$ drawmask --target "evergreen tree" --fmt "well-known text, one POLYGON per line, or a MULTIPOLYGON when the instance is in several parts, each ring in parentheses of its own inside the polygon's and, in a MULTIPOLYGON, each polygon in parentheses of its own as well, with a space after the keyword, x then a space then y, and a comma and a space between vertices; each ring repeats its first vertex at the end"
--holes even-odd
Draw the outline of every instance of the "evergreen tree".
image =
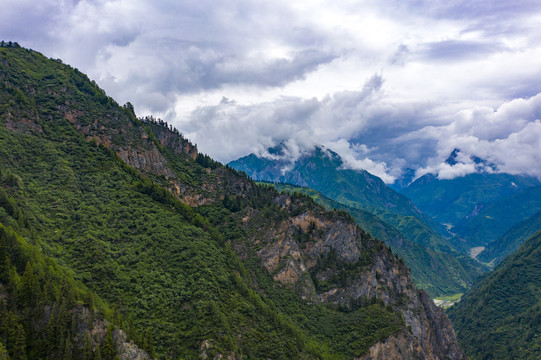
POLYGON ((37 296, 37 284, 32 264, 30 261, 28 261, 23 275, 21 283, 22 287, 21 292, 21 299, 29 306, 35 305, 35 301, 37 296))
POLYGON ((10 356, 9 358, 8 353, 4 346, 2 342, 0 342, 0 360, 10 360, 10 356))
POLYGON ((64 348, 63 353, 63 359, 66 360, 70 360, 72 359, 71 348, 71 343, 70 336, 67 336, 65 340, 64 348))
POLYGON ((84 343, 83 348, 83 360, 94 360, 94 355, 92 349, 92 342, 89 334, 88 331, 85 335, 84 343))
POLYGON ((101 348, 101 358, 104 360, 114 360, 117 355, 117 354, 113 337, 113 326, 109 326, 107 329, 105 337, 103 344, 101 348))
POLYGON ((94 360, 102 360, 101 349, 99 342, 96 346, 96 349, 94 353, 95 357, 94 355, 94 360))
POLYGON ((156 355, 154 347, 154 343, 152 333, 150 328, 147 328, 145 334, 144 342, 144 346, 143 350, 145 350, 149 356, 150 356, 155 359, 156 355))
POLYGON ((10 350, 11 356, 13 360, 27 360, 25 338, 25 333, 23 328, 21 324, 17 323, 13 323, 13 325, 10 330, 10 350))

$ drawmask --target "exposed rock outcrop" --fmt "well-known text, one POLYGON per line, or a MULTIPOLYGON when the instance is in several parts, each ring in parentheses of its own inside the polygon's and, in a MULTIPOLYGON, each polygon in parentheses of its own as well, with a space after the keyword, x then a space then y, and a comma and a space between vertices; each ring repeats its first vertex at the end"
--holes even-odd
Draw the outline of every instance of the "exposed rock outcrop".
POLYGON ((406 327, 403 331, 389 338, 385 342, 374 344, 362 359, 461 359, 465 357, 457 342, 452 325, 442 309, 438 308, 424 291, 417 290, 410 276, 409 269, 384 245, 359 229, 351 219, 345 215, 336 213, 332 216, 316 207, 306 208, 299 214, 299 208, 304 206, 308 199, 294 200, 288 195, 283 194, 274 200, 289 216, 274 222, 261 219, 264 215, 253 209, 243 214, 242 220, 253 244, 260 249, 256 252, 262 263, 276 281, 293 287, 301 297, 312 302, 320 302, 342 307, 354 307, 368 299, 378 299, 402 314, 406 327), (314 281, 328 285, 325 289, 318 291, 314 281), (348 278, 344 277, 346 267, 348 278))

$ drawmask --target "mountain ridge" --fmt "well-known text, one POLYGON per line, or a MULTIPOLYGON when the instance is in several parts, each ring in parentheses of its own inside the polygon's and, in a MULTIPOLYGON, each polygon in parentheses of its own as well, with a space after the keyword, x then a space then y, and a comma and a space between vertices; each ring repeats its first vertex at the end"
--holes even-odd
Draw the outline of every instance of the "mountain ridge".
POLYGON ((424 292, 415 289, 407 268, 380 242, 367 235, 346 215, 323 210, 310 199, 280 194, 256 185, 251 180, 199 153, 176 132, 158 121, 140 121, 129 103, 121 108, 81 72, 29 50, 0 48, 0 96, 2 100, 0 134, 1 166, 21 179, 25 190, 15 195, 39 230, 37 237, 44 251, 68 267, 80 281, 133 318, 136 327, 145 327, 156 340, 157 357, 204 358, 208 357, 253 358, 399 358, 406 354, 413 357, 463 359, 449 320, 424 292), (345 333, 352 341, 340 345, 345 333))
POLYGON ((499 264, 503 259, 517 251, 524 241, 533 236, 537 232, 541 230, 541 211, 531 217, 513 226, 497 239, 492 242, 476 257, 481 261, 495 265, 499 264))
POLYGON ((316 203, 323 205, 326 209, 335 209, 344 210, 352 216, 360 227, 385 243, 403 260, 410 269, 414 280, 417 286, 425 290, 433 297, 451 294, 463 293, 467 290, 469 284, 473 284, 475 276, 470 274, 471 269, 462 269, 463 273, 458 274, 454 272, 461 268, 461 264, 448 264, 455 259, 444 253, 429 249, 408 239, 396 229, 372 213, 352 208, 337 202, 310 188, 302 188, 287 184, 273 183, 271 185, 281 192, 286 191, 290 193, 298 192, 308 195, 314 199, 316 203), (459 282, 455 279, 465 279, 469 275, 468 282, 459 282), (445 276, 450 277, 445 281, 441 281, 445 276), (424 262, 431 266, 423 266, 424 262))

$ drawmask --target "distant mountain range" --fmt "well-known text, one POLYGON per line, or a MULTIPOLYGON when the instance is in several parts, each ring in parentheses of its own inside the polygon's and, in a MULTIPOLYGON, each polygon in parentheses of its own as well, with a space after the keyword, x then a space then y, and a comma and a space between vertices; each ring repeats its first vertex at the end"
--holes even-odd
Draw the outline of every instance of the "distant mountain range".
POLYGON ((251 154, 229 163, 230 167, 244 172, 255 180, 288 183, 310 187, 341 203, 370 211, 388 209, 394 213, 407 216, 423 217, 424 216, 407 197, 398 193, 386 186, 382 180, 365 170, 353 170, 345 168, 343 161, 339 155, 330 149, 318 146, 300 156, 292 162, 286 155, 284 145, 279 145, 268 150, 268 157, 258 156, 251 154))
MULTIPOLYGON (((541 183, 537 178, 533 177, 494 172, 496 166, 476 157, 471 157, 471 161, 479 167, 479 172, 451 179, 440 179, 432 174, 427 174, 419 178, 405 188, 400 189, 401 193, 407 196, 421 211, 430 216, 432 220, 447 227, 449 235, 453 237, 451 241, 456 248, 467 254, 474 247, 485 247, 500 237, 513 226, 529 218, 541 209, 541 183)), ((456 148, 446 161, 450 165, 455 165, 460 151, 456 148)))

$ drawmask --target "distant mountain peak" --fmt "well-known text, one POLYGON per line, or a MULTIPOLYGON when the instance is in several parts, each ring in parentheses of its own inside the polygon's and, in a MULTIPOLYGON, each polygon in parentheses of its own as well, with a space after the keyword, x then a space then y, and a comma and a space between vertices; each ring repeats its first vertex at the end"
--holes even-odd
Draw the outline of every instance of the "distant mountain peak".
POLYGON ((460 150, 461 149, 455 148, 449 156, 444 162, 452 166, 457 164, 458 163, 457 158, 460 152, 460 150))
POLYGON ((286 145, 284 142, 280 142, 280 143, 272 147, 267 148, 267 150, 266 150, 268 154, 278 156, 284 156, 284 152, 286 147, 286 145))
POLYGON ((498 166, 494 163, 487 160, 471 154, 467 154, 458 148, 454 148, 454 149, 445 161, 446 164, 453 166, 460 164, 464 164, 473 163, 477 172, 495 172, 498 170, 498 166))

